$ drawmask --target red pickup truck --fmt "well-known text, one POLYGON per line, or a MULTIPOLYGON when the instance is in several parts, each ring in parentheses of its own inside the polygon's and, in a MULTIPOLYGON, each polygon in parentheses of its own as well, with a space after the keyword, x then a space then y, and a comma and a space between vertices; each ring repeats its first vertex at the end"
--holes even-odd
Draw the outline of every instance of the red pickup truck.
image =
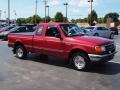
POLYGON ((66 61, 67 62, 72 63, 72 65, 74 65, 77 70, 85 70, 91 63, 92 62, 106 62, 112 59, 113 59, 114 56, 116 52, 116 47, 113 41, 111 40, 98 37, 83 35, 85 34, 81 33, 80 29, 77 25, 73 24, 55 23, 41 23, 36 27, 36 31, 32 33, 13 33, 9 34, 8 39, 8 46, 13 48, 13 53, 16 54, 17 57, 21 59, 25 58, 29 52, 34 53, 42 54, 46 55, 50 55, 64 58, 66 61))

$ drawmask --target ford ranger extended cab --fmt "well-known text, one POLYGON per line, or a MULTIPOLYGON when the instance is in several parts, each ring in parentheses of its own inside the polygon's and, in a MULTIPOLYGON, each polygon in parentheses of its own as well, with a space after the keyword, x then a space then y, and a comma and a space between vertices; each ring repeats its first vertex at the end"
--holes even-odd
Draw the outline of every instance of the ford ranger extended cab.
POLYGON ((113 41, 111 40, 98 37, 91 36, 87 36, 82 33, 81 32, 78 26, 74 24, 55 23, 41 23, 36 27, 36 31, 32 33, 13 33, 9 34, 8 39, 8 46, 13 48, 13 53, 16 54, 17 57, 21 59, 25 58, 29 53, 35 53, 47 55, 50 55, 64 58, 66 61, 67 62, 72 63, 77 70, 85 70, 91 63, 92 62, 106 62, 112 59, 113 59, 114 56, 116 52, 116 47, 113 41))

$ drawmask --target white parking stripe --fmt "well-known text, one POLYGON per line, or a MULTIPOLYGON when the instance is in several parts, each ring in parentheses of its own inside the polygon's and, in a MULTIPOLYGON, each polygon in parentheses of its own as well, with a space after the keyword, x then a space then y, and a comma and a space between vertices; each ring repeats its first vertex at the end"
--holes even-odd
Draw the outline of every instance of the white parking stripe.
POLYGON ((120 62, 114 61, 108 61, 110 62, 120 64, 120 62))

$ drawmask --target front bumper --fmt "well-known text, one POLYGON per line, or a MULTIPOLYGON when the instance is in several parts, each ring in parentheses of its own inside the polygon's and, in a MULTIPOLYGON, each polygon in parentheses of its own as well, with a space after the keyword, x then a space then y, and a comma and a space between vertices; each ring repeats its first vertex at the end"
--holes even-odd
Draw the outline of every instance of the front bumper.
POLYGON ((89 54, 88 55, 91 61, 96 62, 106 62, 112 60, 114 57, 115 53, 116 53, 118 52, 114 52, 109 54, 103 55, 101 55, 89 54))

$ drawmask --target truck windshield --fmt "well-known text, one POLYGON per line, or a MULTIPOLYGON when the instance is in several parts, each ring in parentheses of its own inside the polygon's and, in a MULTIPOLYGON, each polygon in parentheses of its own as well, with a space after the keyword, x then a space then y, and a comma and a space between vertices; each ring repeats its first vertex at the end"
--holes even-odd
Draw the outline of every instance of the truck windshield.
POLYGON ((63 24, 62 23, 61 28, 66 36, 79 36, 84 34, 78 26, 74 24, 63 24))

